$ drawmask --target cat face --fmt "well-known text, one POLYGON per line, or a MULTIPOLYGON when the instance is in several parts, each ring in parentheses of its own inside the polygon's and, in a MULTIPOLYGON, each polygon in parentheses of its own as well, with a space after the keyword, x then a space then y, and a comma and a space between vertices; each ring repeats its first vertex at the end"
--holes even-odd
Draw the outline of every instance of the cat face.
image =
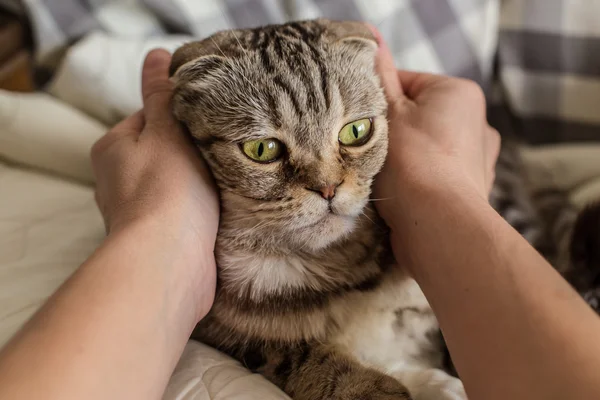
POLYGON ((317 20, 245 30, 221 32, 201 42, 188 44, 174 53, 172 69, 175 81, 174 113, 186 125, 212 170, 222 198, 222 230, 253 236, 263 241, 316 250, 326 247, 351 232, 368 201, 372 180, 384 164, 387 148, 386 102, 373 66, 377 45, 371 32, 363 24, 317 20))

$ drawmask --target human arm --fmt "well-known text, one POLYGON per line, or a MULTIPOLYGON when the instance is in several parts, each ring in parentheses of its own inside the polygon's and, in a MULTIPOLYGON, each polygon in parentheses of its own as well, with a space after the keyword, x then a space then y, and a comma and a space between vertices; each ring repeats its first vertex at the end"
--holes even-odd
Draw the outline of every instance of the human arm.
POLYGON ((103 244, 51 298, 0 353, 0 398, 89 399, 141 399, 160 398, 182 350, 195 324, 211 307, 215 281, 215 269, 213 251, 218 221, 218 203, 209 175, 192 147, 187 142, 169 112, 170 88, 167 73, 170 57, 163 52, 154 52, 145 62, 143 82, 144 110, 123 121, 96 144, 93 150, 93 162, 97 180, 97 199, 107 225, 108 235, 103 244))
POLYGON ((498 149, 498 135, 486 122, 484 96, 472 82, 439 76, 396 71, 383 45, 378 64, 390 106, 390 149, 386 166, 376 182, 376 197, 389 200, 376 202, 378 209, 391 228, 394 253, 400 265, 409 269, 424 291, 438 318, 453 359, 470 399, 597 399, 600 387, 596 372, 600 369, 600 320, 543 258, 488 205, 487 196, 493 180, 493 168, 498 149))

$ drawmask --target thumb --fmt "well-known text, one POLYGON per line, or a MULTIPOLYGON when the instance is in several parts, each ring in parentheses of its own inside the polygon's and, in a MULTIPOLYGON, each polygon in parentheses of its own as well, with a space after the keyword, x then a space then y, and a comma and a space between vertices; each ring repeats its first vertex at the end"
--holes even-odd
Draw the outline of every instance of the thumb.
POLYGON ((428 89, 443 81, 447 81, 448 78, 444 76, 428 73, 424 73, 405 70, 399 70, 397 73, 397 77, 404 90, 404 94, 411 100, 417 101, 419 96, 428 89))
POLYGON ((374 26, 368 25, 375 36, 379 46, 376 56, 376 70, 380 78, 382 86, 389 104, 393 104, 397 102, 398 98, 404 97, 402 87, 398 77, 397 70, 394 64, 393 57, 388 47, 380 33, 374 26))
POLYGON ((170 102, 173 90, 173 86, 168 73, 171 57, 167 51, 161 49, 157 49, 148 53, 144 62, 142 72, 142 93, 144 113, 146 122, 151 125, 160 124, 164 125, 168 118, 172 118, 170 111, 170 102))

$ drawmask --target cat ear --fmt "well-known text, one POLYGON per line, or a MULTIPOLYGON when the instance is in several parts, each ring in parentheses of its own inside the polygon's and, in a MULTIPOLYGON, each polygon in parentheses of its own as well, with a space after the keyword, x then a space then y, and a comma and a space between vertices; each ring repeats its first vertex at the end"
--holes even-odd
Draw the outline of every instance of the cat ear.
POLYGON ((187 82, 202 77, 207 77, 220 71, 227 64, 227 60, 225 57, 217 55, 201 55, 197 57, 191 57, 188 61, 184 61, 180 64, 171 63, 171 78, 178 82, 187 82))
POLYGON ((239 44, 236 38, 237 33, 230 31, 221 31, 214 34, 210 37, 200 41, 187 43, 176 50, 172 57, 169 74, 176 77, 181 76, 186 69, 186 74, 195 71, 198 73, 203 72, 207 72, 208 69, 218 67, 218 62, 224 62, 226 58, 235 56, 239 51, 239 44))
POLYGON ((325 25, 326 29, 325 33, 332 42, 350 46, 357 50, 366 50, 364 51, 375 53, 378 47, 378 43, 375 36, 365 23, 354 21, 340 21, 322 20, 322 23, 325 25))

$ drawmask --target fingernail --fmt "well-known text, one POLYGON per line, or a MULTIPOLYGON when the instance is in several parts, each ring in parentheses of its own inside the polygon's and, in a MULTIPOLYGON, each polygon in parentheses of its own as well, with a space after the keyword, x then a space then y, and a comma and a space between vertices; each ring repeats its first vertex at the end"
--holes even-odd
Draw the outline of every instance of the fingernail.
POLYGON ((170 57, 171 57, 170 53, 166 50, 161 48, 150 50, 146 56, 145 63, 148 67, 155 67, 160 66, 166 62, 170 62, 170 57))
POLYGON ((375 37, 378 44, 381 48, 381 45, 383 41, 381 34, 375 26, 370 23, 366 23, 367 26, 372 32, 375 37))

